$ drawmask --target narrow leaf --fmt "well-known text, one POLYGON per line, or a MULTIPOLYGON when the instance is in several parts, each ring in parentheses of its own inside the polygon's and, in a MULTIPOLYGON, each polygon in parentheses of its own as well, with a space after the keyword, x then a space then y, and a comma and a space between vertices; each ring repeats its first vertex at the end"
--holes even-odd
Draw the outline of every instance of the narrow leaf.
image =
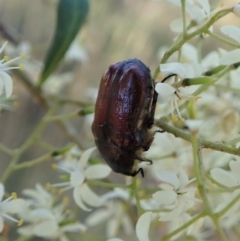
POLYGON ((60 0, 58 7, 57 14, 57 21, 56 28, 53 40, 50 47, 48 51, 44 62, 45 62, 41 75, 39 82, 39 85, 41 85, 45 82, 47 78, 55 69, 61 60, 79 31, 84 23, 86 19, 88 13, 89 5, 88 0, 60 0))

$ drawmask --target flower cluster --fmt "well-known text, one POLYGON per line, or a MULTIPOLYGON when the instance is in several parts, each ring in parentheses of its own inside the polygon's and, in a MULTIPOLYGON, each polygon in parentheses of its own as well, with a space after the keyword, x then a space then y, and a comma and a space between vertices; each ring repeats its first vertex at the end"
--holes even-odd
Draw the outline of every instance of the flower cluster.
MULTIPOLYGON (((7 73, 9 70, 16 69, 21 69, 24 67, 20 66, 13 66, 11 65, 23 56, 21 56, 10 60, 9 61, 8 56, 3 56, 5 57, 1 60, 0 61, 0 94, 1 96, 4 92, 6 97, 10 97, 11 96, 13 87, 12 80, 11 76, 7 73)), ((0 54, 2 54, 7 44, 7 42, 6 42, 1 46, 0 50, 0 54)))
POLYGON ((85 225, 78 222, 71 222, 73 221, 66 222, 66 220, 71 220, 74 216, 68 211, 67 206, 64 202, 59 203, 55 203, 54 196, 39 184, 36 184, 35 189, 24 189, 23 194, 28 197, 26 200, 26 206, 18 215, 24 219, 24 222, 29 224, 23 226, 18 229, 19 234, 26 236, 35 236, 43 238, 52 239, 58 239, 62 241, 66 241, 69 240, 65 234, 71 232, 80 233, 85 232, 87 228, 85 225))
POLYGON ((82 209, 86 211, 91 211, 91 209, 85 205, 87 204, 93 207, 100 207, 103 203, 103 199, 93 192, 89 187, 86 181, 89 180, 101 179, 106 177, 110 174, 111 170, 107 165, 100 164, 92 165, 88 166, 88 161, 91 154, 96 148, 95 147, 89 149, 82 153, 80 159, 75 159, 68 163, 68 159, 64 162, 63 162, 56 166, 60 170, 67 172, 69 175, 69 180, 70 181, 56 184, 52 184, 53 187, 61 187, 63 191, 73 188, 73 196, 74 200, 78 206, 82 209))
MULTIPOLYGON (((182 17, 174 20, 169 25, 175 36, 173 44, 159 48, 160 63, 154 73, 155 90, 158 94, 158 103, 156 107, 155 123, 157 127, 162 128, 164 133, 158 134, 159 130, 154 132, 154 140, 145 156, 154 163, 146 170, 145 178, 124 176, 119 174, 110 175, 111 171, 110 167, 99 160, 98 154, 93 158, 96 147, 82 151, 76 146, 63 153, 51 152, 39 158, 21 163, 20 152, 24 153, 27 146, 37 141, 49 150, 56 149, 40 139, 39 128, 23 145, 13 151, 0 144, 0 150, 13 157, 9 167, 13 171, 33 166, 49 159, 54 159, 53 167, 59 171, 61 182, 49 184, 45 188, 40 184, 36 184, 35 188, 23 189, 24 199, 17 198, 13 195, 5 194, 4 186, 0 182, 0 230, 4 237, 6 222, 11 221, 18 224, 19 240, 28 239, 35 236, 41 239, 66 241, 75 240, 93 240, 92 231, 98 228, 99 240, 115 241, 132 240, 137 241, 162 240, 191 240, 204 241, 216 239, 239 240, 240 206, 240 140, 239 136, 240 112, 239 80, 240 72, 240 27, 230 24, 219 27, 216 22, 228 14, 240 15, 240 3, 226 9, 221 3, 214 8, 208 0, 167 0, 181 9, 182 17), (227 47, 217 48, 214 41, 213 50, 205 51, 203 42, 207 39, 223 42, 227 47), (70 193, 71 203, 63 194, 70 193), (76 211, 72 212, 69 208, 69 202, 76 211)), ((57 113, 51 102, 63 88, 64 84, 69 84, 73 74, 62 74, 63 82, 59 82, 59 76, 50 76, 40 89, 31 83, 39 98, 46 98, 46 105, 57 113)), ((6 55, 0 62, 0 96, 10 97, 13 90, 12 78, 7 71, 22 68, 11 65, 21 57, 9 60, 6 55)), ((74 142, 75 138, 62 121, 73 116, 63 114, 56 117, 48 116, 41 121, 40 127, 48 124, 51 119, 57 120, 74 142)), ((73 44, 65 59, 86 60, 86 53, 73 44)), ((82 122, 87 122, 89 129, 93 118, 89 115, 82 122)), ((128 135, 133 135, 131 120, 127 120, 126 125, 130 126, 128 135)), ((145 136, 141 131, 140 119, 139 135, 134 139, 140 139, 145 136)), ((85 103, 71 99, 71 103, 78 104, 82 107, 85 103)), ((5 53, 7 42, 0 49, 0 54, 5 53)), ((91 103, 96 97, 95 92, 91 91, 91 103)), ((143 108, 142 116, 147 116, 149 112, 143 108)), ((151 88, 150 102, 154 92, 151 88)), ((148 134, 147 141, 153 141, 148 134)), ((56 103, 61 102, 60 96, 56 103)), ((89 146, 85 141, 84 146, 89 146)))
POLYGON ((152 194, 152 199, 142 201, 142 206, 145 210, 149 210, 141 216, 137 224, 137 234, 140 240, 149 240, 148 235, 150 225, 154 218, 164 222, 169 221, 174 223, 174 230, 180 226, 179 223, 182 223, 182 218, 185 221, 190 219, 188 212, 195 204, 201 202, 199 199, 195 198, 195 196, 197 189, 194 187, 186 187, 190 184, 195 181, 195 178, 189 180, 185 172, 180 170, 176 173, 167 170, 163 170, 159 174, 159 178, 163 183, 158 186, 162 189, 152 194), (151 210, 159 210, 158 213, 150 211, 151 210))
POLYGON ((18 214, 24 210, 25 210, 26 204, 24 200, 22 199, 16 198, 16 194, 14 193, 9 197, 8 198, 3 200, 5 189, 2 183, 0 183, 0 232, 2 232, 4 228, 4 220, 8 220, 18 223, 19 227, 22 224, 23 220, 19 220, 11 216, 13 213, 14 215, 18 214))

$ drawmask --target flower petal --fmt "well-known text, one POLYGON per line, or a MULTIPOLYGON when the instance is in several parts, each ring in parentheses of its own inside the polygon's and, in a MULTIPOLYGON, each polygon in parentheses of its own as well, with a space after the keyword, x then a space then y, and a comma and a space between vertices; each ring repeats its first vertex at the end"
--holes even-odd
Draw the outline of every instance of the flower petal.
POLYGON ((71 241, 63 234, 61 234, 60 238, 59 236, 59 241, 71 241))
POLYGON ((230 161, 229 166, 236 180, 238 180, 238 181, 240 185, 240 162, 239 160, 235 161, 231 160, 233 161, 230 161))
POLYGON ((81 196, 81 186, 79 187, 74 188, 73 193, 73 197, 75 202, 79 207, 85 211, 91 211, 91 209, 86 206, 82 201, 81 196))
POLYGON ((171 75, 169 74, 174 74, 178 75, 181 79, 187 78, 191 78, 195 77, 194 75, 194 71, 193 67, 189 64, 184 64, 177 62, 172 62, 174 63, 170 63, 160 64, 160 71, 166 76, 171 75))
POLYGON ((11 96, 13 87, 12 79, 9 75, 4 72, 0 72, 0 81, 1 79, 4 85, 5 93, 7 98, 11 96))
POLYGON ((72 172, 71 171, 70 178, 70 182, 72 187, 76 187, 82 185, 83 182, 85 178, 84 174, 77 170, 72 172))
POLYGON ((176 91, 176 89, 170 85, 166 83, 157 83, 155 86, 155 90, 158 94, 158 102, 160 103, 164 103, 171 99, 173 96, 174 98, 174 94, 176 91))
POLYGON ((152 195, 154 200, 158 202, 161 205, 169 205, 173 204, 176 199, 177 199, 177 195, 176 192, 172 191, 159 191, 157 192, 152 195))
POLYGON ((84 232, 88 229, 87 228, 85 225, 78 223, 71 223, 73 224, 69 224, 61 227, 62 231, 67 232, 84 232))
POLYGON ((140 241, 149 241, 149 239, 148 235, 150 226, 152 219, 152 212, 147 212, 143 214, 142 214, 138 220, 137 224, 136 225, 136 234, 139 240, 140 241))
POLYGON ((4 193, 4 187, 2 183, 0 183, 0 201, 2 201, 4 193))
POLYGON ((178 206, 171 211, 167 213, 162 214, 160 218, 158 219, 161 221, 168 221, 172 220, 176 218, 182 213, 183 209, 183 202, 180 202, 178 206))
POLYGON ((209 14, 211 9, 210 8, 209 0, 196 0, 196 2, 202 6, 202 8, 206 14, 209 14))
POLYGON ((134 234, 134 229, 131 218, 127 215, 126 215, 122 217, 122 227, 124 231, 125 234, 129 236, 129 235, 134 234))
POLYGON ((19 213, 26 209, 27 208, 27 204, 25 200, 23 199, 16 199, 12 200, 8 201, 10 202, 2 203, 4 208, 4 212, 13 213, 19 213))
POLYGON ((203 19, 207 17, 206 13, 202 10, 202 8, 192 3, 191 3, 188 1, 186 5, 186 10, 193 20, 194 20, 198 23, 200 23, 203 19))
POLYGON ((185 60, 183 61, 189 63, 193 64, 194 62, 194 64, 198 63, 198 51, 196 47, 196 46, 193 45, 189 43, 185 43, 182 47, 182 58, 185 60))
POLYGON ((25 236, 32 236, 33 234, 33 225, 29 225, 22 227, 18 228, 17 232, 22 235, 25 236))
POLYGON ((80 169, 83 169, 87 164, 88 160, 90 157, 93 151, 96 150, 96 147, 91 147, 93 148, 90 148, 84 151, 81 156, 79 162, 78 161, 80 169))
POLYGON ((119 222, 117 218, 114 218, 112 219, 108 222, 107 223, 106 229, 107 237, 112 237, 116 236, 119 229, 119 222))
POLYGON ((9 41, 5 41, 3 45, 1 46, 0 51, 0 55, 2 53, 8 42, 9 41))
POLYGON ((224 53, 219 61, 220 64, 223 65, 230 65, 235 63, 240 62, 240 49, 234 49, 234 50, 224 53))
POLYGON ((202 120, 190 119, 186 120, 185 119, 184 123, 187 128, 193 133, 194 133, 198 132, 200 127, 202 123, 202 120))
POLYGON ((110 174, 111 170, 109 166, 102 164, 97 164, 95 165, 89 166, 85 171, 85 177, 88 179, 101 179, 106 177, 110 174))
POLYGON ((210 173, 213 179, 214 179, 221 184, 228 187, 232 187, 236 185, 237 185, 236 181, 234 177, 231 172, 226 171, 220 168, 215 168, 211 170, 210 173))
POLYGON ((170 27, 173 32, 180 33, 183 31, 183 23, 182 18, 177 18, 179 19, 175 19, 170 23, 170 27))
POLYGON ((188 180, 189 180, 187 175, 184 171, 180 169, 179 174, 178 172, 179 184, 179 189, 180 189, 186 186, 187 183, 188 185, 188 180))
POLYGON ((31 216, 35 219, 37 220, 38 219, 54 219, 54 217, 50 210, 48 210, 43 208, 40 208, 36 209, 31 212, 31 216))
POLYGON ((109 209, 100 209, 93 212, 86 218, 85 222, 87 225, 88 226, 92 226, 90 227, 95 226, 101 224, 101 223, 106 221, 112 214, 109 209))
POLYGON ((158 178, 164 182, 171 184, 174 188, 175 190, 179 188, 179 180, 176 174, 172 172, 167 170, 163 170, 164 171, 160 171, 158 174, 158 178))
POLYGON ((225 34, 229 37, 233 39, 239 43, 240 43, 240 28, 236 26, 228 25, 230 26, 224 26, 220 28, 221 32, 225 34))
POLYGON ((80 195, 82 200, 90 206, 97 207, 101 206, 103 204, 103 200, 96 194, 92 191, 86 183, 85 183, 81 186, 80 191, 80 195))
POLYGON ((0 215, 0 234, 3 230, 4 226, 4 221, 2 217, 0 215))
POLYGON ((24 194, 35 200, 39 205, 44 207, 48 207, 52 206, 53 201, 53 197, 51 193, 50 193, 41 185, 37 183, 35 187, 35 189, 27 189, 23 190, 23 194, 24 194))
POLYGON ((4 89, 4 85, 2 81, 0 81, 0 95, 2 95, 4 89))
POLYGON ((48 238, 53 238, 57 236, 58 230, 58 226, 55 222, 51 220, 48 220, 41 223, 40 223, 33 228, 33 234, 39 237, 48 238))

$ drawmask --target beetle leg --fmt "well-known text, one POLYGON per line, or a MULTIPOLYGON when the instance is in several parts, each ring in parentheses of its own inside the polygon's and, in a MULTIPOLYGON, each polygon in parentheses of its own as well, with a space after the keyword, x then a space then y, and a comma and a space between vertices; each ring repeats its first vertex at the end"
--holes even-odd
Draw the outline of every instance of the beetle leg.
POLYGON ((143 178, 144 178, 144 172, 142 168, 140 168, 132 174, 131 175, 133 178, 135 176, 140 172, 143 178))
POLYGON ((156 130, 155 132, 154 130, 153 136, 157 133, 164 133, 166 131, 162 130, 156 130))
POLYGON ((135 159, 141 162, 147 162, 151 165, 152 164, 152 160, 142 158, 138 156, 136 156, 135 159))
POLYGON ((154 122, 154 116, 157 102, 158 94, 154 89, 154 91, 152 103, 150 114, 150 116, 148 120, 147 119, 147 124, 149 129, 153 126, 154 122))

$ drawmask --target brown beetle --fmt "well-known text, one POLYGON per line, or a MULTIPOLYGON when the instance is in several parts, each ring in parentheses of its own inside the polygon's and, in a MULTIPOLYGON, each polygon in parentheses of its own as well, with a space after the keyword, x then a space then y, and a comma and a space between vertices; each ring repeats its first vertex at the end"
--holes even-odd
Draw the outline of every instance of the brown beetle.
POLYGON ((157 98, 157 94, 154 88, 154 82, 151 78, 150 71, 148 67, 138 59, 129 59, 110 66, 101 79, 98 95, 95 108, 95 116, 92 126, 92 130, 95 140, 96 145, 102 156, 111 168, 116 172, 128 175, 135 176, 139 171, 144 176, 143 168, 136 170, 135 161, 146 162, 152 163, 152 161, 141 157, 143 151, 147 151, 153 140, 153 134, 150 130, 154 122, 154 116, 157 98))

